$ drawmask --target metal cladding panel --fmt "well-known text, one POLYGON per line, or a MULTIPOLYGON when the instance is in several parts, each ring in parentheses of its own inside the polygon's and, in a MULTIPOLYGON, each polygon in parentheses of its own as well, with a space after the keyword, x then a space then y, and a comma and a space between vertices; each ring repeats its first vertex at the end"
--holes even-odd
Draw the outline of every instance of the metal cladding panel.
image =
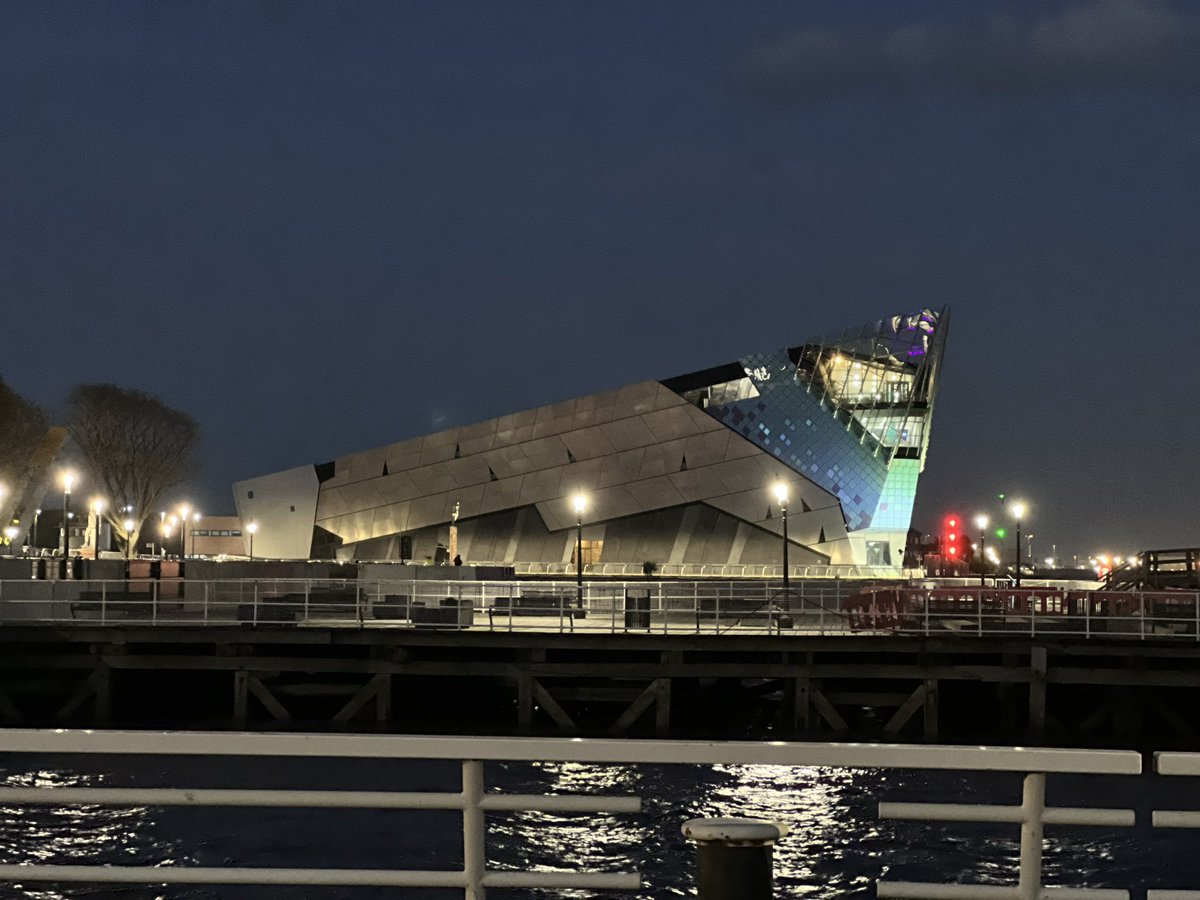
POLYGON ((535 470, 568 464, 569 458, 566 446, 556 434, 555 436, 534 440, 522 445, 521 449, 535 470))
POLYGON ((640 416, 633 416, 617 419, 600 427, 614 448, 619 451, 648 446, 655 443, 655 437, 640 416))
POLYGON ((696 434, 699 430, 687 407, 674 406, 657 410, 641 416, 641 420, 648 429, 656 442, 662 443, 696 434))
MULTIPOLYGON (((314 466, 308 465, 270 475, 239 482, 234 486, 235 504, 242 523, 256 522, 258 530, 254 537, 254 552, 256 556, 281 559, 308 559, 312 544, 313 528, 316 517, 319 484, 314 466)), ((249 533, 243 528, 243 537, 247 555, 249 551, 249 533)))
POLYGON ((617 452, 616 448, 606 435, 602 426, 593 426, 586 427, 561 435, 561 439, 573 458, 577 460, 582 460, 602 457, 617 452))
POLYGON ((681 439, 652 444, 642 451, 641 463, 634 478, 642 479, 652 478, 675 473, 684 470, 685 452, 685 441, 681 439))
POLYGON ((518 502, 519 506, 526 506, 561 496, 561 484, 566 466, 558 466, 525 475, 522 480, 520 496, 518 502))
POLYGON ((421 495, 427 495, 452 490, 458 486, 448 467, 448 463, 437 463, 430 465, 424 465, 410 470, 406 473, 418 489, 421 495))
POLYGON ((647 453, 647 448, 638 448, 621 452, 614 452, 602 458, 601 462, 602 468, 598 487, 606 487, 611 485, 633 481, 640 477, 644 459, 647 453))
POLYGON ((484 486, 484 492, 480 510, 481 514, 515 507, 519 505, 521 493, 523 478, 508 478, 492 482, 484 486))

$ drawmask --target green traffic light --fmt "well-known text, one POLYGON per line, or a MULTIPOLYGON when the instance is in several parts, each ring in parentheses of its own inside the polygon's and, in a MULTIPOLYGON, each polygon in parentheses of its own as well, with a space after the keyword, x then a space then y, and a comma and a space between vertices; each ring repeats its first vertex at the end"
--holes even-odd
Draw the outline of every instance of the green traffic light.
POLYGON ((1006 529, 1001 527, 995 530, 995 537, 1002 539, 1006 537, 1007 533, 1006 529))

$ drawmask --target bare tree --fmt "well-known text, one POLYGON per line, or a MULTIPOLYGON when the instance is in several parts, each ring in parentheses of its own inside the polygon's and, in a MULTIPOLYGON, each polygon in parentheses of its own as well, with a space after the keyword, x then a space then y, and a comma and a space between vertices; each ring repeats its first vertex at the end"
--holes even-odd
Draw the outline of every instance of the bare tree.
POLYGON ((30 483, 41 475, 40 451, 46 441, 49 429, 46 416, 37 406, 24 399, 0 379, 0 481, 6 490, 0 498, 0 516, 7 525, 10 514, 17 517, 23 514, 22 503, 30 483))
POLYGON ((199 440, 199 427, 191 417, 140 391, 123 389, 109 383, 77 386, 69 398, 71 435, 97 487, 105 492, 109 501, 104 515, 117 535, 136 546, 142 524, 158 507, 167 492, 187 478, 195 470, 195 454, 199 440), (136 523, 130 533, 126 529, 122 505, 132 505, 136 523))

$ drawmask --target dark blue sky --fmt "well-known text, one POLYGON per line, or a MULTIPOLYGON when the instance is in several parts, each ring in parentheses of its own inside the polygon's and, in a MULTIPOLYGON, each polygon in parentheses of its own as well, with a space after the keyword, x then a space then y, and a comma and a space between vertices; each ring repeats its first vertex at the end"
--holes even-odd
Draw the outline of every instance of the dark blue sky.
POLYGON ((931 529, 945 509, 972 514, 999 490, 1028 497, 1037 554, 1200 544, 1195 482, 1200 278, 1200 6, 1147 0, 1057 2, 663 3, 602 4, 282 2, 9 4, 0 36, 0 319, 3 377, 56 412, 74 383, 104 380, 147 390, 198 417, 204 430, 203 470, 190 494, 212 513, 232 509, 232 481, 645 378, 665 378, 920 306, 952 305, 953 324, 929 461, 918 498, 917 523, 931 529))

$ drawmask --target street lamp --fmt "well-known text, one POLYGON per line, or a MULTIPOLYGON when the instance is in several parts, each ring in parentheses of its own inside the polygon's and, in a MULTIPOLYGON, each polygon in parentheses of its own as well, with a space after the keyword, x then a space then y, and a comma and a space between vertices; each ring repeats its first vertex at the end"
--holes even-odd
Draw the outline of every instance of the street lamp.
POLYGON ((578 493, 573 496, 573 504, 577 520, 576 572, 577 578, 577 609, 583 610, 583 573, 582 550, 582 528, 583 516, 587 503, 586 495, 578 493))
POLYGON ((94 515, 95 521, 93 536, 93 542, 94 558, 99 560, 102 520, 102 514, 106 506, 106 501, 102 498, 93 498, 89 506, 90 513, 94 515))
POLYGON ((69 555, 69 510, 71 489, 76 478, 72 472, 67 471, 62 474, 63 490, 63 511, 61 531, 61 542, 64 558, 69 555))
POLYGON ((9 547, 9 554, 13 556, 17 555, 12 549, 16 539, 20 533, 20 528, 14 525, 10 525, 4 528, 4 533, 8 541, 9 547))
POLYGON ((252 562, 254 558, 254 550, 253 546, 254 542, 254 535, 258 529, 257 522, 252 521, 245 527, 249 535, 249 558, 252 562))
POLYGON ((131 560, 132 556, 134 529, 137 523, 131 518, 127 518, 123 521, 123 525, 126 535, 126 552, 127 560, 131 560))
POLYGON ((36 507, 33 521, 31 538, 30 542, 33 547, 38 547, 38 523, 42 510, 36 507))
POLYGON ((1020 588, 1021 570, 1022 541, 1021 532, 1021 524, 1026 511, 1026 506, 1022 501, 1018 501, 1011 504, 1010 511, 1016 521, 1016 560, 1015 587, 1020 588))
POLYGON ((987 516, 982 514, 975 517, 975 523, 980 531, 979 555, 980 571, 980 584, 982 588, 985 584, 985 565, 986 543, 986 530, 989 520, 987 516))
POLYGON ((186 558, 186 526, 191 510, 189 504, 183 503, 180 507, 180 559, 186 558))
POLYGON ((789 497, 788 485, 783 482, 776 482, 773 487, 773 492, 781 510, 783 544, 782 545, 782 566, 783 570, 782 581, 784 595, 788 596, 789 586, 789 561, 788 556, 789 546, 787 516, 789 497))
POLYGON ((193 526, 191 534, 192 538, 191 555, 194 558, 196 554, 195 551, 195 546, 196 528, 201 518, 201 515, 198 511, 193 513, 193 526))

